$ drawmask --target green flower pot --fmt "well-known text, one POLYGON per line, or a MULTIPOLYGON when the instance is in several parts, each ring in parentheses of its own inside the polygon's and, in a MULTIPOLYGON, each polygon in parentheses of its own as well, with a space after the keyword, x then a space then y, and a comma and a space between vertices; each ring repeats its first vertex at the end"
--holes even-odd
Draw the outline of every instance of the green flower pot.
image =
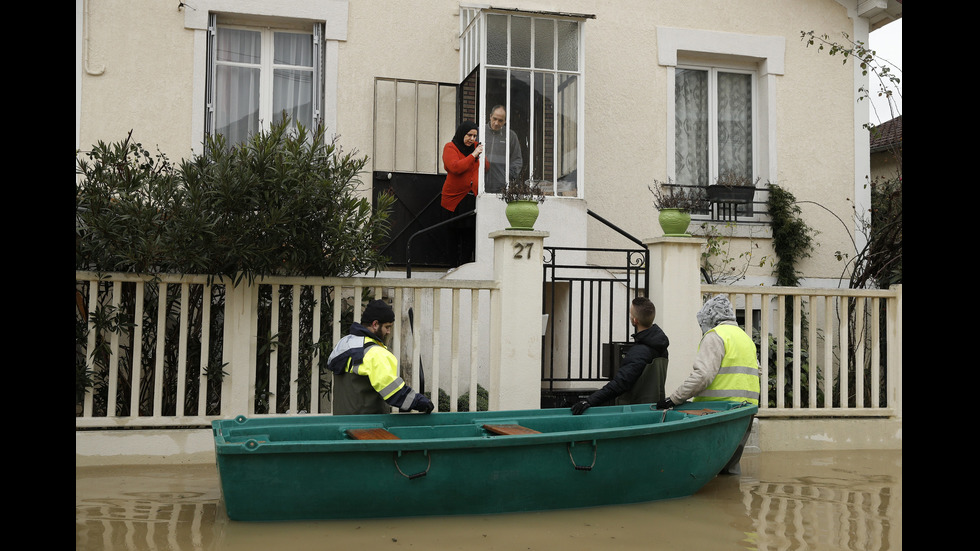
POLYGON ((505 212, 507 219, 511 226, 507 229, 514 230, 532 230, 539 213, 538 203, 535 201, 515 201, 507 203, 505 212))
POLYGON ((687 230, 691 220, 691 216, 689 211, 684 209, 670 208, 660 209, 659 218, 659 222, 663 231, 665 236, 676 236, 691 237, 687 230))

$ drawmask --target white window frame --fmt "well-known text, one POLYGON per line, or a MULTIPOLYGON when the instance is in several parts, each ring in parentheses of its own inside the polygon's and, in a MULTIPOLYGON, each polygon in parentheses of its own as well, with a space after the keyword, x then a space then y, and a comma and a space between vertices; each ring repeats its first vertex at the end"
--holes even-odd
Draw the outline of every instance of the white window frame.
POLYGON ((274 97, 274 76, 277 69, 299 70, 311 72, 311 94, 312 120, 304 123, 309 127, 314 127, 322 121, 321 107, 322 97, 322 69, 321 51, 323 30, 321 23, 315 23, 307 30, 303 28, 261 27, 238 24, 223 24, 215 14, 211 14, 209 25, 209 58, 208 62, 209 80, 206 95, 206 112, 205 131, 212 135, 216 130, 215 85, 218 66, 257 68, 259 73, 258 131, 267 130, 279 114, 273 112, 274 97), (220 29, 236 29, 259 33, 260 39, 260 59, 259 63, 236 62, 219 59, 215 51, 215 46, 220 29), (304 34, 310 36, 312 43, 312 67, 298 66, 275 63, 274 46, 276 33, 304 34))
MULTIPOLYGON (((778 78, 785 72, 785 36, 768 36, 666 27, 657 27, 658 64, 667 69, 667 114, 665 127, 667 147, 667 174, 672 179, 676 173, 674 154, 676 148, 675 133, 675 72, 678 67, 715 67, 725 70, 754 71, 753 88, 753 143, 754 175, 764 181, 775 182, 777 173, 776 138, 776 89, 778 78)), ((717 158, 712 160, 712 165, 717 171, 717 158)))
POLYGON ((375 85, 372 159, 375 171, 384 171, 425 174, 446 174, 442 158, 443 145, 452 140, 455 133, 458 97, 456 84, 381 77, 375 77, 375 85), (421 89, 434 93, 428 104, 424 101, 421 89), (386 87, 387 94, 379 92, 382 87, 386 87))
MULTIPOLYGON (((712 185, 717 179, 719 174, 718 113, 718 73, 746 74, 751 76, 751 129, 749 138, 752 144, 752 155, 751 166, 752 178, 754 182, 758 172, 758 162, 759 156, 757 135, 758 131, 758 105, 757 76, 755 71, 735 68, 728 66, 712 66, 692 64, 679 65, 674 69, 687 69, 707 72, 708 78, 708 153, 709 165, 707 185, 712 185)), ((670 174, 676 175, 676 167, 674 167, 670 174)))
POLYGON ((308 22, 311 28, 314 23, 323 23, 322 45, 322 87, 318 97, 322 98, 320 111, 322 123, 329 134, 338 134, 338 71, 339 43, 347 40, 349 0, 277 0, 273 3, 266 0, 197 0, 192 7, 183 7, 184 27, 194 33, 193 57, 194 63, 191 119, 190 124, 192 152, 198 154, 202 152, 205 133, 207 84, 209 52, 208 28, 211 14, 249 18, 257 23, 263 21, 279 21, 308 22))
MULTIPOLYGON (((584 14, 558 13, 489 8, 461 7, 460 14, 460 79, 464 79, 479 65, 479 90, 480 108, 477 123, 482 130, 487 124, 486 86, 488 69, 506 71, 508 83, 513 70, 526 71, 530 74, 541 73, 554 75, 554 86, 558 87, 559 75, 575 75, 577 94, 575 137, 576 191, 574 196, 553 195, 557 198, 566 197, 583 198, 585 193, 585 57, 584 23, 595 16, 584 14), (534 53, 529 67, 511 65, 509 58, 506 65, 493 65, 488 67, 486 45, 486 18, 487 14, 508 16, 508 36, 510 32, 510 16, 515 16, 555 21, 562 20, 578 22, 577 70, 542 69, 534 66, 534 53)), ((555 178, 554 183, 557 189, 559 169, 557 148, 552 152, 555 178)), ((480 171, 481 189, 486 183, 485 166, 481 162, 480 171)), ((511 106, 510 90, 508 86, 506 106, 511 106)), ((525 166, 531 162, 532 151, 525 160, 525 166)), ((556 128, 553 135, 558 136, 556 128)))

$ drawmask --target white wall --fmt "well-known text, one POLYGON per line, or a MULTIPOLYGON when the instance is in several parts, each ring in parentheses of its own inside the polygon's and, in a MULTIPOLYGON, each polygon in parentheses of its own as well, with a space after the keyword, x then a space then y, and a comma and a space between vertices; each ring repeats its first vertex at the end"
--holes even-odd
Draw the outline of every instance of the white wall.
MULTIPOLYGON (((759 143, 773 152, 764 164, 772 179, 791 190, 800 201, 817 201, 847 221, 863 185, 868 161, 854 92, 858 82, 854 67, 802 43, 800 31, 866 33, 867 24, 857 20, 850 0, 791 0, 761 5, 753 0, 704 0, 695 9, 686 1, 596 3, 590 0, 523 0, 513 5, 520 9, 582 13, 596 16, 585 21, 584 192, 588 207, 641 239, 660 235, 647 183, 670 176, 669 68, 660 62, 660 28, 690 29, 785 42, 784 68, 763 80, 772 104, 762 107, 770 129, 759 143)), ((373 89, 375 77, 454 82, 458 81, 458 2, 451 0, 420 2, 381 0, 328 0, 279 2, 204 0, 181 7, 159 2, 133 4, 124 0, 107 0, 88 4, 83 14, 76 3, 76 28, 89 28, 87 58, 79 62, 80 83, 76 88, 78 141, 82 150, 99 140, 118 141, 130 130, 151 151, 157 146, 175 160, 186 156, 201 143, 203 124, 203 22, 209 9, 327 20, 329 37, 326 103, 335 106, 329 119, 345 150, 371 155, 373 143, 373 89), (105 69, 97 75, 84 71, 83 66, 105 69)), ((853 228, 818 206, 804 206, 807 222, 819 232, 817 251, 800 266, 809 278, 837 278, 843 266, 833 252, 850 250, 853 228)), ((582 207, 565 208, 566 199, 556 198, 543 206, 542 223, 552 242, 586 240, 590 246, 606 246, 619 238, 603 232, 586 233, 582 207), (551 226, 550 215, 562 224, 551 226)), ((771 267, 751 267, 749 276, 770 277, 771 267)), ((481 225, 484 235, 495 228, 481 225)))

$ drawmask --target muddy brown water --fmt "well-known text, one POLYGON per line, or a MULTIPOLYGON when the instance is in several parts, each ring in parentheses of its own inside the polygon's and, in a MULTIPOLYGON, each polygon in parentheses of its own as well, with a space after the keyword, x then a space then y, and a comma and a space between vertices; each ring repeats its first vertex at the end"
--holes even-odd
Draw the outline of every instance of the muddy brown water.
POLYGON ((258 550, 287 551, 322 550, 583 550, 683 549, 687 551, 738 550, 898 550, 902 548, 902 452, 898 451, 768 452, 744 455, 741 476, 716 477, 694 496, 658 502, 568 510, 512 514, 354 520, 259 523, 233 522, 225 516, 215 465, 95 467, 76 467, 76 550, 258 550))

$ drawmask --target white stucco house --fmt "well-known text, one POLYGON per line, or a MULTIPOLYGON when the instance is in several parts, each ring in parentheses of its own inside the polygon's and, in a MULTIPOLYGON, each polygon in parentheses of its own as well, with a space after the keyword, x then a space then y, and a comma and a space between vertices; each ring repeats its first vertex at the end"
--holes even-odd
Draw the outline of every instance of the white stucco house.
MULTIPOLYGON (((199 150, 206 132, 220 132, 235 141, 263 127, 283 109, 305 124, 323 123, 343 146, 371 157, 364 190, 397 184, 425 200, 438 191, 444 172, 440 153, 461 120, 472 119, 485 128, 492 105, 506 106, 508 127, 520 143, 524 173, 539 183, 548 195, 536 228, 550 233, 545 245, 594 248, 620 245, 623 238, 598 221, 590 212, 641 239, 660 234, 649 186, 654 180, 708 186, 722 173, 735 172, 754 181, 779 183, 801 200, 816 201, 851 223, 853 209, 867 208, 869 164, 867 107, 855 101, 867 80, 858 67, 807 47, 800 34, 807 31, 867 41, 870 31, 902 16, 901 0, 789 0, 770 4, 747 0, 641 2, 569 0, 514 0, 500 4, 437 0, 418 2, 406 0, 202 0, 134 3, 123 0, 76 0, 76 148, 83 151, 97 141, 121 140, 131 129, 137 139, 177 160, 199 150)), ((832 252, 852 248, 850 231, 825 209, 807 208, 803 215, 819 235, 816 251, 800 268, 809 285, 836 285, 842 269, 832 252)), ((504 226, 503 203, 492 193, 481 193, 477 201, 475 261, 453 269, 451 277, 485 277, 491 274, 489 233, 504 226)), ((771 254, 762 191, 754 208, 741 211, 737 224, 718 222, 739 250, 752 251, 756 258, 771 254)), ((772 283, 771 266, 750 265, 746 273, 749 283, 772 283)), ((443 277, 449 269, 425 270, 426 277, 443 277)))
MULTIPOLYGON (((412 263, 419 279, 494 280, 494 257, 511 259, 493 246, 507 224, 500 195, 486 191, 487 169, 482 167, 471 238, 475 247, 472 261, 446 265, 438 240, 418 239, 408 255, 405 242, 434 211, 445 172, 440 153, 462 120, 473 120, 484 133, 494 106, 505 108, 507 149, 517 141, 523 176, 536 181, 547 196, 532 234, 546 248, 544 286, 538 268, 509 283, 508 301, 520 304, 523 289, 536 299, 522 301, 530 313, 495 321, 497 329, 521 317, 527 380, 528 402, 536 402, 539 363, 542 394, 558 381, 576 393, 608 379, 605 346, 629 340, 628 315, 572 309, 574 299, 604 306, 625 295, 645 291, 651 298, 690 294, 696 304, 704 287, 697 279, 698 244, 684 240, 685 271, 671 261, 651 257, 643 242, 665 241, 649 187, 659 180, 685 186, 711 187, 722 174, 781 186, 797 196, 805 222, 817 232, 815 250, 797 267, 807 287, 838 287, 847 269, 836 253, 861 245, 853 219, 870 206, 868 179, 872 169, 867 104, 857 101, 869 84, 860 67, 807 46, 802 32, 867 42, 871 31, 902 16, 902 0, 655 0, 506 0, 490 3, 450 0, 197 0, 182 1, 76 0, 76 149, 82 154, 95 143, 121 141, 129 132, 150 151, 158 149, 174 161, 199 152, 208 133, 220 133, 234 143, 266 127, 282 110, 304 125, 322 124, 343 148, 369 157, 364 194, 393 190, 398 198, 387 281, 405 277, 412 263), (641 280, 630 257, 618 268, 598 258, 625 245, 647 251, 646 265, 683 277, 641 280), (586 269, 577 298, 556 267, 559 250, 566 265, 586 269), (586 340, 571 329, 596 319, 609 324, 585 349, 572 347, 586 340), (617 289, 596 300, 586 281, 599 275, 617 289), (571 382, 572 365, 587 365, 588 373, 571 382), (556 357, 566 363, 565 372, 545 372, 556 357)), ((772 246, 763 185, 749 203, 695 214, 692 229, 704 226, 730 243, 725 255, 743 265, 746 285, 773 285, 772 246)), ((524 366, 509 358, 484 360, 503 340, 487 329, 487 318, 503 315, 488 303, 457 316, 454 299, 427 313, 446 330, 459 318, 475 328, 459 347, 443 338, 443 370, 461 371, 448 360, 472 354, 466 373, 485 375, 487 365, 524 366)), ((683 311, 658 310, 658 324, 666 316, 677 378, 691 362, 700 333, 687 302, 683 311)), ((887 297, 897 303, 888 407, 897 410, 899 448, 901 432, 901 290, 887 297)), ((254 333, 241 329, 239 372, 254 364, 254 333)), ((239 375, 229 395, 250 401, 256 382, 239 375)), ((95 427, 141 421, 126 419, 84 419, 75 426, 95 427)), ((800 431, 788 422, 772 441, 800 431)), ((858 425, 875 437, 885 432, 870 423, 858 425)), ((101 435, 91 432, 75 438, 94 437, 93 449, 102 448, 101 435)), ((209 431, 199 431, 201 447, 210 450, 209 431)), ((466 288, 497 288, 499 280, 466 288)))

